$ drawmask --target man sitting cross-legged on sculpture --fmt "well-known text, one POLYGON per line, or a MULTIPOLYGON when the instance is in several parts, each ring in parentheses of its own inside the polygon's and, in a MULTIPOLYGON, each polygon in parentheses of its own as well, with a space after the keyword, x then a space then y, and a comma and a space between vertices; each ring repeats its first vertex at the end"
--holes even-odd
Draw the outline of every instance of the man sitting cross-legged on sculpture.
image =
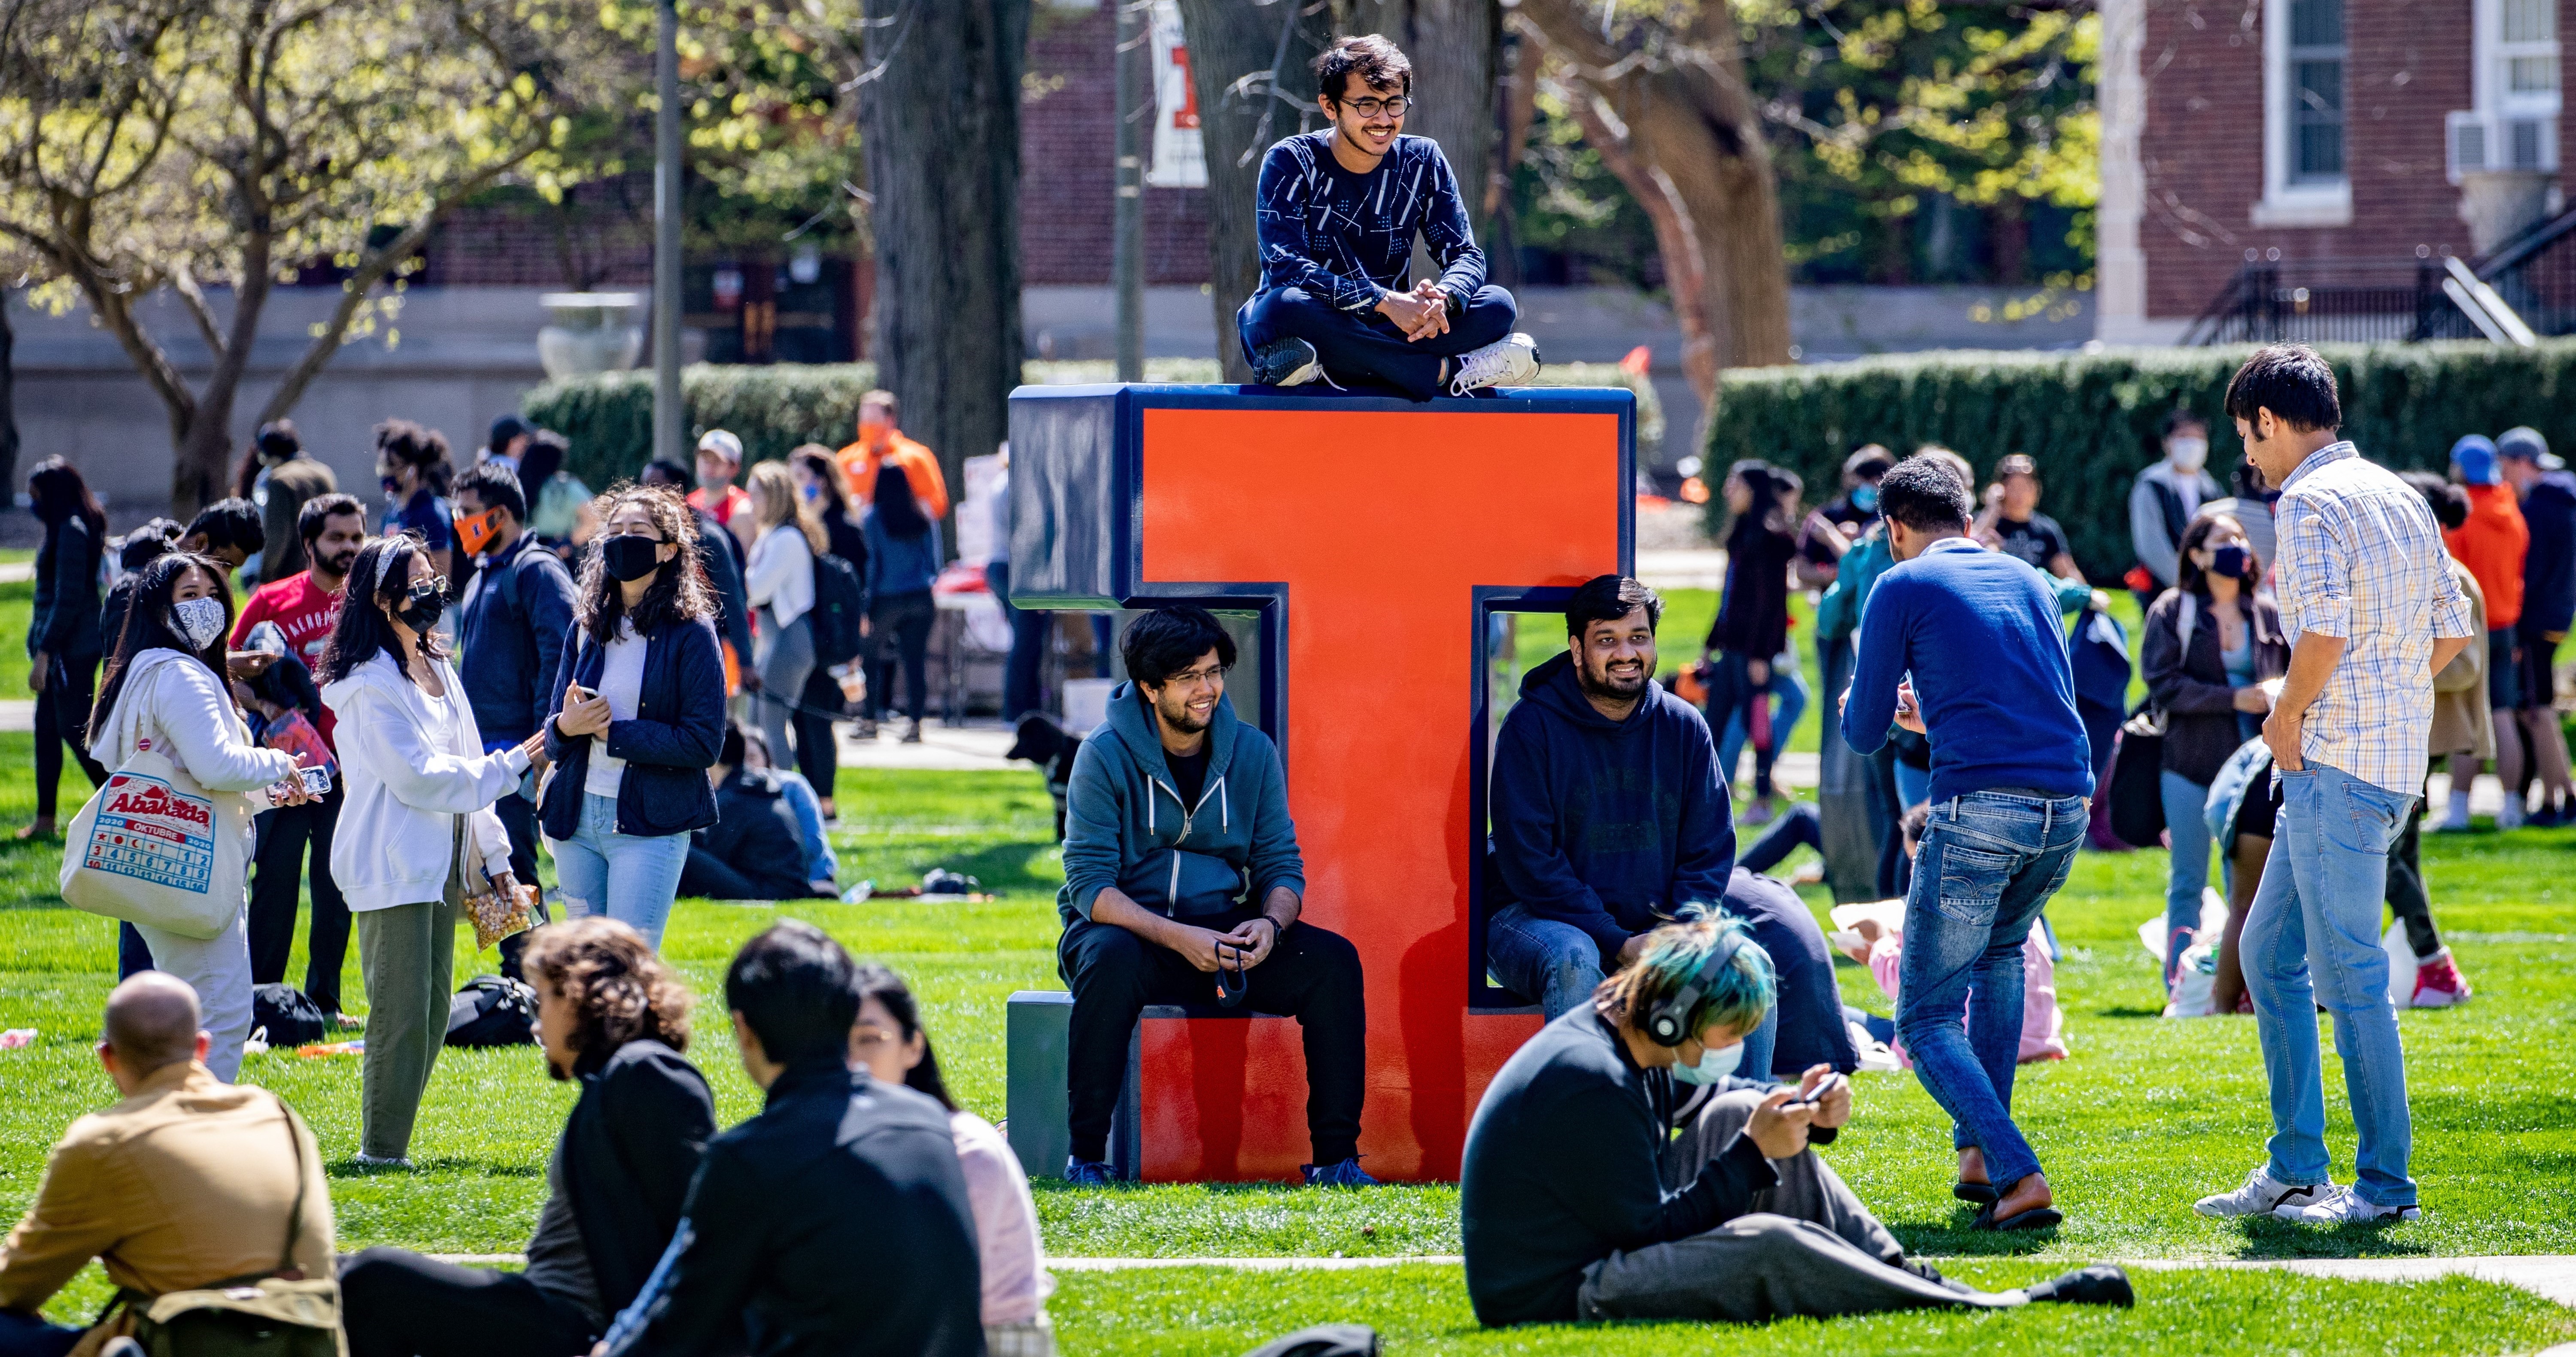
POLYGON ((1468 1131, 1462 1169, 1461 1216, 1467 1288, 1478 1319, 1488 1325, 1574 1320, 1675 1319, 1747 1322, 1939 1306, 2003 1308, 2038 1299, 2128 1306, 2132 1290, 2119 1268, 2091 1267, 2021 1291, 1979 1293, 1903 1256, 1903 1248, 1809 1146, 1848 1121, 1851 1087, 1822 1065, 1807 1070, 1797 1091, 1731 1079, 1744 1035, 1758 1025, 1774 993, 1771 962, 1740 921, 1720 916, 1667 925, 1647 937, 1641 957, 1519 1049, 1490 1083, 1468 1131), (1670 1133, 1680 1085, 1716 1087, 1677 1139, 1670 1133))
POLYGON ((1267 734, 1238 720, 1222 692, 1237 647, 1211 614, 1195 606, 1153 610, 1128 626, 1121 649, 1130 680, 1110 691, 1106 720, 1080 746, 1067 795, 1060 969, 1073 995, 1068 1074, 1071 1151, 1065 1178, 1078 1185, 1107 1183, 1106 1140, 1126 1073, 1131 1035, 1146 1004, 1227 1003, 1300 1020, 1309 1086, 1308 1119, 1315 1162, 1305 1169, 1311 1186, 1362 1186, 1374 1182, 1356 1162, 1365 1076, 1365 1005, 1358 952, 1341 936, 1299 921, 1305 880, 1278 754, 1267 734))
POLYGON ((1412 68, 1402 52, 1380 35, 1342 39, 1314 61, 1320 105, 1332 127, 1285 138, 1268 149, 1258 178, 1256 228, 1263 273, 1260 287, 1238 312, 1239 335, 1257 383, 1287 387, 1314 380, 1392 386, 1414 401, 1532 379, 1540 366, 1533 340, 1515 331, 1516 304, 1507 290, 1485 284, 1486 268, 1452 172, 1436 141, 1401 135, 1412 89, 1412 68), (1440 278, 1405 286, 1417 232, 1442 270, 1440 278))
POLYGON ((1636 580, 1608 574, 1583 584, 1566 606, 1567 652, 1533 667, 1520 684, 1521 699, 1506 716, 1494 751, 1490 811, 1496 907, 1487 926, 1487 965, 1495 980, 1541 1006, 1550 1020, 1588 1002, 1602 978, 1640 955, 1648 933, 1686 902, 1717 903, 1726 893, 1736 848, 1730 805, 1706 723, 1698 710, 1654 680, 1661 599, 1636 580))

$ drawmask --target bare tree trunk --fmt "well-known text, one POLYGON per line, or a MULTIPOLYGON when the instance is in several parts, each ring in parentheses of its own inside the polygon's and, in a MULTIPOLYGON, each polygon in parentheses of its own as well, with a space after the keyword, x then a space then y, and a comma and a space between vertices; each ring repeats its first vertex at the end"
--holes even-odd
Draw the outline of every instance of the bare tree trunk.
POLYGON ((938 452, 952 489, 963 491, 963 459, 992 453, 1007 435, 1007 397, 1019 381, 1023 351, 1017 203, 1020 151, 1018 112, 1031 0, 866 0, 868 80, 862 110, 878 261, 877 354, 881 379, 898 397, 905 431, 938 452))
POLYGON ((1567 69, 1587 135, 1655 223, 1659 248, 1686 338, 1684 367, 1706 410, 1714 412, 1716 373, 1726 368, 1789 362, 1787 283, 1774 173, 1754 99, 1745 83, 1731 12, 1717 0, 1704 0, 1646 47, 1632 34, 1615 43, 1601 39, 1596 9, 1581 0, 1522 0, 1516 12, 1524 34, 1544 42, 1567 69))
POLYGON ((1179 0, 1201 126, 1208 184, 1211 302, 1226 382, 1248 383, 1251 374, 1236 338, 1236 311, 1258 286, 1260 268, 1255 229, 1255 193, 1262 154, 1278 139, 1311 127, 1312 83, 1307 67, 1325 44, 1328 17, 1324 4, 1306 0, 1179 0))
POLYGON ((20 445, 20 435, 14 419, 14 333, 8 317, 8 291, 0 287, 0 486, 16 486, 20 445))
POLYGON ((1496 133, 1496 103, 1502 23, 1498 0, 1344 0, 1343 30, 1352 34, 1381 33, 1406 52, 1413 64, 1413 96, 1419 101, 1406 120, 1405 132, 1438 141, 1453 170, 1481 243, 1487 226, 1486 185, 1496 133))

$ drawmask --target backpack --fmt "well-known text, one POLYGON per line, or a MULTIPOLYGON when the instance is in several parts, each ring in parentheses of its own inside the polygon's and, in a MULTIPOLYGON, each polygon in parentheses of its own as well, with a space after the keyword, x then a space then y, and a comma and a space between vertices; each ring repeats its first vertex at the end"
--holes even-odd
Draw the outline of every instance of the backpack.
POLYGON ((265 1030, 267 1043, 274 1049, 287 1049, 319 1041, 327 1033, 325 1016, 314 1001, 293 986, 281 983, 257 985, 253 992, 253 1028, 265 1030))
POLYGON ((455 1047, 493 1047, 534 1044, 535 992, 529 985, 496 975, 475 976, 452 997, 444 1044, 455 1047))
POLYGON ((865 610, 864 592, 857 570, 845 559, 826 553, 813 556, 814 602, 809 614, 817 667, 828 668, 848 663, 859 654, 865 643, 859 627, 865 610))

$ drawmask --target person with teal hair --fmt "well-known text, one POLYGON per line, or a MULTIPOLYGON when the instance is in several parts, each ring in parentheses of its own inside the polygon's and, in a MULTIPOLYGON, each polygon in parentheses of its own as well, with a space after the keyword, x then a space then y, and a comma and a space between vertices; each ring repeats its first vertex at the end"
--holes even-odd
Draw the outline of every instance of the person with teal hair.
POLYGON ((2038 1300, 2129 1306, 2134 1294, 2119 1268, 2090 1267, 2023 1290, 1979 1293, 1914 1260, 1809 1145, 1831 1141, 1852 1113, 1851 1085, 1825 1064, 1806 1070, 1795 1088, 1733 1076, 1746 1037, 1773 1006, 1777 980, 1771 960, 1741 919, 1687 909, 1683 919, 1649 933, 1638 957, 1520 1048, 1489 1084, 1468 1131, 1460 1182, 1466 1281, 1476 1316, 1488 1326, 1581 1320, 1674 1319, 1750 1322, 1928 1307, 2007 1308, 2038 1300))

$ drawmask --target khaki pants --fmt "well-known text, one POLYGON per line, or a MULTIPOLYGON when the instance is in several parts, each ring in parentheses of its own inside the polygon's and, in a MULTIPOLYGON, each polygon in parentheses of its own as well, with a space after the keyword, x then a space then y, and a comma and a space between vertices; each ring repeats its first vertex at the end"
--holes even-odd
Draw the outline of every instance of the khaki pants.
MULTIPOLYGON (((374 1158, 407 1159, 414 1122, 446 1031, 452 986, 455 937, 463 891, 459 873, 452 866, 443 899, 355 913, 369 1011, 362 1060, 362 1152, 374 1158)), ((467 817, 455 816, 459 837, 467 817)), ((463 857, 452 848, 451 864, 463 857)))
MULTIPOLYGON (((2002 1308, 2025 1303, 2022 1292, 1979 1293, 1954 1283, 1938 1283, 1901 1268, 1903 1248, 1823 1160, 1811 1150, 1772 1163, 1779 1184, 1755 1196, 1748 1213, 1695 1236, 1612 1255, 1588 1268, 1576 1302, 1581 1319, 1681 1319, 1759 1322, 1790 1316, 1826 1317, 1896 1309, 1947 1306, 2002 1308)), ((1743 1089, 1715 1096, 1673 1144, 1664 1169, 1668 1184, 1685 1185, 1741 1131, 1763 1095, 1743 1089)))

